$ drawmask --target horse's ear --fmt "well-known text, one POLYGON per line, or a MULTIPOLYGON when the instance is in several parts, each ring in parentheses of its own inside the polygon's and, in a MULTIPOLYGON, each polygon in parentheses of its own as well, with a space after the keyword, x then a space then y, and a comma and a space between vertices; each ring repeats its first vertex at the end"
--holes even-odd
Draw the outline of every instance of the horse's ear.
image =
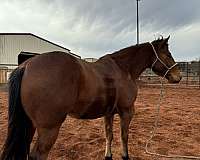
POLYGON ((170 37, 170 34, 167 38, 163 39, 163 40, 160 45, 161 48, 167 45, 168 43, 168 41, 170 37))
POLYGON ((170 35, 165 39, 166 43, 167 43, 170 37, 170 35))

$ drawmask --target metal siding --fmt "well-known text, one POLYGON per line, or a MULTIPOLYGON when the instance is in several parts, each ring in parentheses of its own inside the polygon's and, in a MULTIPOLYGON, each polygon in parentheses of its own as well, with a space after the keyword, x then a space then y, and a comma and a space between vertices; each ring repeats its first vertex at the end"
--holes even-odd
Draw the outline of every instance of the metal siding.
POLYGON ((18 54, 22 51, 33 52, 41 53, 53 51, 63 51, 69 53, 69 51, 60 47, 57 46, 31 35, 0 35, 0 64, 17 64, 17 58, 18 54))

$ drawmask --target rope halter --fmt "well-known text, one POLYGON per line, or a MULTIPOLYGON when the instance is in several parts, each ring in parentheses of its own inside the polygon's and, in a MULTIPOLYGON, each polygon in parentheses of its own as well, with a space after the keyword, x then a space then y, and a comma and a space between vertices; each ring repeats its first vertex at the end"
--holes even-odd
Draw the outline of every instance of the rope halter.
POLYGON ((150 42, 149 42, 152 47, 153 50, 156 57, 156 59, 153 63, 151 67, 152 70, 158 60, 167 70, 164 75, 163 78, 166 78, 166 76, 170 70, 174 68, 178 63, 176 63, 169 67, 160 59, 152 43, 150 42))

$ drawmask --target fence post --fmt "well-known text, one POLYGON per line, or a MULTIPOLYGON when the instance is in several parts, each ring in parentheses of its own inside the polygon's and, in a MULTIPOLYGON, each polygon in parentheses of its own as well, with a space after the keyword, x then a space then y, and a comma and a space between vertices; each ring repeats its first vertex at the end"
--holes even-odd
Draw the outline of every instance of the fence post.
POLYGON ((186 86, 188 86, 188 80, 189 72, 188 74, 189 70, 188 72, 189 68, 189 62, 186 62, 187 66, 186 64, 187 68, 186 77, 187 75, 186 80, 186 86))
POLYGON ((199 65, 198 69, 199 81, 199 89, 200 87, 200 58, 199 60, 198 67, 199 65))

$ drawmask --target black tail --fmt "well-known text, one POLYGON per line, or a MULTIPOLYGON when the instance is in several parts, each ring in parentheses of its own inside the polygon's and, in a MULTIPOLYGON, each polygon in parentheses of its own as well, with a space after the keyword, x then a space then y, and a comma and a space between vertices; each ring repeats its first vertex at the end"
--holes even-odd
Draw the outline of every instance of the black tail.
POLYGON ((26 114, 22 106, 20 94, 21 84, 22 77, 24 72, 24 68, 17 68, 17 69, 13 71, 9 80, 9 105, 8 114, 9 118, 8 123, 8 133, 7 137, 0 160, 26 160, 29 154, 31 139, 33 138, 31 137, 33 126, 31 121, 26 114))

